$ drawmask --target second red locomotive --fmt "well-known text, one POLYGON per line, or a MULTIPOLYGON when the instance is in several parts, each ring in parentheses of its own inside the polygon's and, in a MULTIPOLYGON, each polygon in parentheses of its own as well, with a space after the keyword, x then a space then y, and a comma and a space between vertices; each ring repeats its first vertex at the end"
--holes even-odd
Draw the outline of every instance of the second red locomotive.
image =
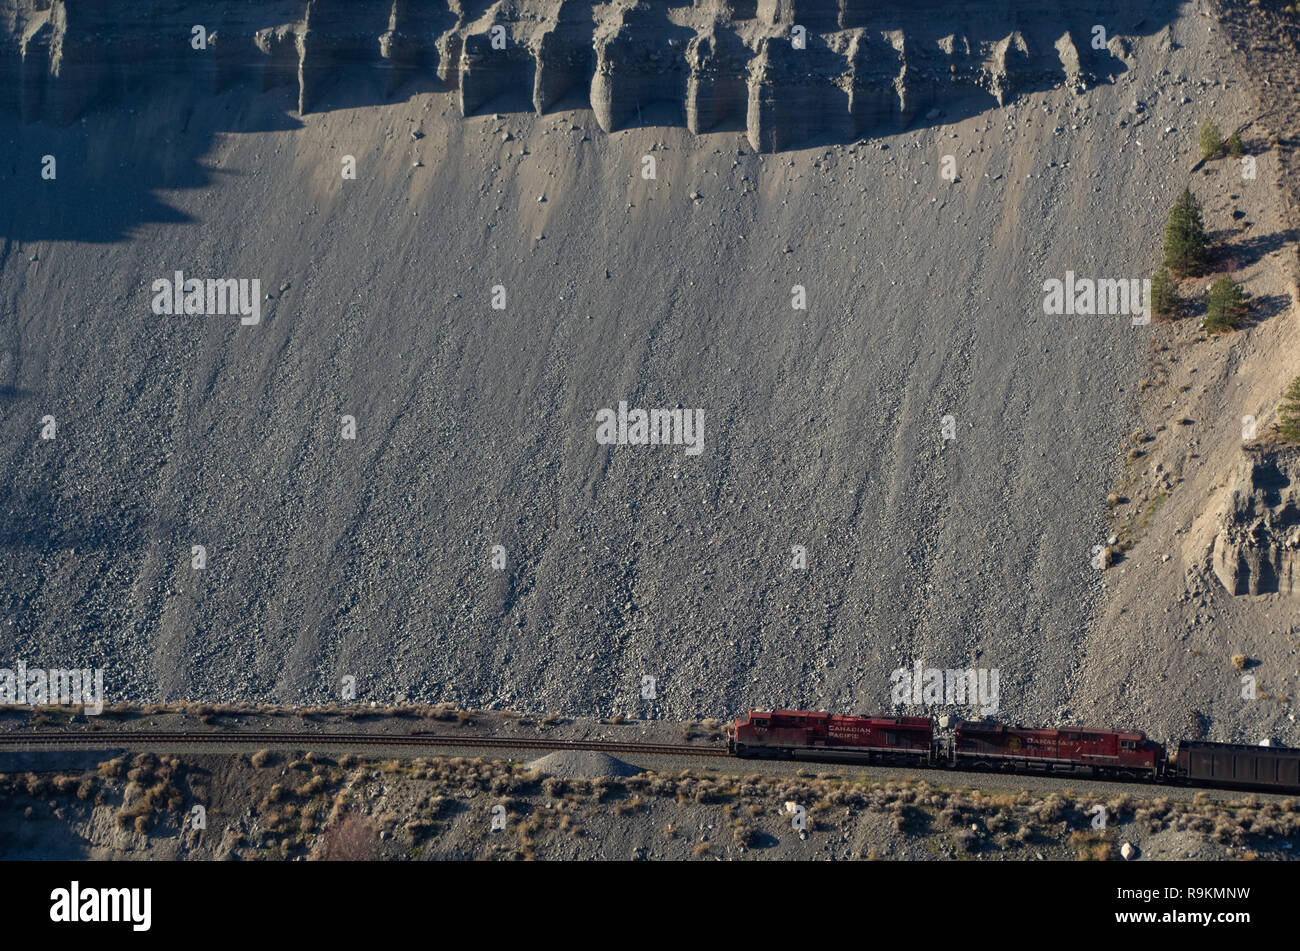
POLYGON ((957 723, 950 754, 952 766, 1024 772, 1062 772, 1135 779, 1155 779, 1160 773, 1165 759, 1164 746, 1150 740, 1142 733, 1078 727, 1055 729, 1012 726, 986 721, 957 723))
POLYGON ((727 726, 728 750, 738 756, 837 758, 889 762, 907 762, 922 765, 931 761, 933 746, 933 725, 931 719, 919 717, 870 717, 833 715, 828 712, 777 710, 751 712, 727 726))

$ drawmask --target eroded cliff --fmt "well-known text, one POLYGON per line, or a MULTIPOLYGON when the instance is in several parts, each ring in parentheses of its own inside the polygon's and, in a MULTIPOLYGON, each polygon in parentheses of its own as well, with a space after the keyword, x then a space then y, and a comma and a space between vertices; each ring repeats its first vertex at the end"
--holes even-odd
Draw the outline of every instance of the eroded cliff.
POLYGON ((1295 476, 1300 467, 1300 454, 1294 451, 1253 449, 1247 453, 1240 467, 1235 484, 1220 516, 1220 530, 1213 544, 1211 564, 1216 576, 1230 593, 1255 595, 1275 592, 1300 596, 1300 485, 1295 476))
POLYGON ((545 112, 564 101, 591 108, 605 132, 641 124, 684 123, 695 133, 743 125, 754 148, 765 151, 785 149, 822 134, 843 140, 902 127, 942 102, 965 99, 1001 106, 1020 92, 1063 85, 1079 88, 1122 72, 1128 33, 1157 27, 1159 18, 1126 13, 1123 21, 1085 5, 1019 0, 970 6, 957 18, 939 2, 908 4, 862 0, 697 0, 693 3, 572 0, 501 0, 493 4, 440 0, 281 0, 253 5, 225 0, 196 11, 173 0, 146 0, 129 8, 83 0, 5 0, 0 9, 5 28, 0 44, 0 107, 30 120, 68 123, 96 105, 112 104, 126 91, 191 82, 197 95, 243 84, 262 89, 296 84, 299 113, 320 109, 333 83, 378 83, 383 96, 392 96, 406 84, 428 79, 457 94, 462 114, 472 114, 496 100, 545 112))

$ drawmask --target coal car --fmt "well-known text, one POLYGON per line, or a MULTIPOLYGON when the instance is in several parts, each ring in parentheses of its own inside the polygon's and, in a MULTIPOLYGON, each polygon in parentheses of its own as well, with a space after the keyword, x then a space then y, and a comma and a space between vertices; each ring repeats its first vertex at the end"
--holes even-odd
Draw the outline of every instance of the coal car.
POLYGON ((1179 742, 1174 765, 1179 780, 1194 785, 1263 790, 1290 791, 1300 790, 1300 749, 1183 740, 1179 742))
POLYGON ((727 726, 728 750, 740 757, 760 757, 834 759, 911 763, 923 766, 932 760, 933 724, 930 719, 921 717, 846 716, 820 712, 775 709, 766 711, 754 710, 727 726))

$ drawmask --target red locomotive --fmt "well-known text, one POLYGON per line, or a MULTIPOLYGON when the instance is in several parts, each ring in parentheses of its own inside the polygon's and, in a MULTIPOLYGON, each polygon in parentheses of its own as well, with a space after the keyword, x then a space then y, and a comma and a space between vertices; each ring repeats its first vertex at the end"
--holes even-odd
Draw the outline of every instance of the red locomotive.
POLYGON ((727 726, 728 750, 738 756, 839 758, 924 764, 932 760, 933 726, 931 719, 919 717, 870 717, 833 715, 829 713, 778 709, 752 712, 727 726))
POLYGON ((959 767, 993 769, 1022 772, 1075 772, 1138 779, 1154 779, 1161 773, 1165 758, 1164 747, 1140 733, 1077 727, 1054 729, 1030 728, 983 721, 957 723, 951 750, 951 763, 959 767))

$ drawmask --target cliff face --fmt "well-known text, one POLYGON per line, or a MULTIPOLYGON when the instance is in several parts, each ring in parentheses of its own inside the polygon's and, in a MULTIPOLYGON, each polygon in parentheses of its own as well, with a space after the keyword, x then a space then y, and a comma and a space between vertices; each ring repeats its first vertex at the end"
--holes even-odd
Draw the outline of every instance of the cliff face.
MULTIPOLYGON (((897 129, 940 102, 971 96, 1000 106, 1020 92, 1059 85, 1084 86, 1124 67, 1119 58, 1125 25, 1087 5, 1017 0, 967 6, 957 19, 945 4, 820 0, 695 0, 694 4, 619 0, 501 0, 493 4, 443 0, 275 0, 258 4, 221 0, 198 9, 177 0, 142 0, 129 7, 90 0, 0 0, 0 108, 30 121, 71 122, 92 106, 111 103, 126 91, 190 82, 198 95, 245 83, 264 90, 280 84, 296 84, 300 113, 320 108, 327 88, 338 82, 372 82, 376 75, 386 97, 422 74, 457 92, 462 113, 471 115, 502 95, 516 96, 540 113, 566 99, 591 108, 605 132, 647 122, 647 108, 656 104, 655 121, 678 121, 696 133, 742 121, 756 150, 780 150, 821 134, 850 139, 880 128, 897 129), (1095 24, 1106 27, 1105 48, 1092 48, 1095 24)), ((1135 12, 1127 15, 1136 30, 1157 24, 1135 12)))
POLYGON ((1300 454, 1292 452, 1258 452, 1252 452, 1243 464, 1235 487, 1220 520, 1220 530, 1212 548, 1212 568, 1229 593, 1255 595, 1275 592, 1300 596, 1300 481, 1295 477, 1300 470, 1300 454))
MULTIPOLYGON (((696 719, 774 703, 821 709, 891 710, 891 671, 914 664, 1000 669, 1004 717, 1046 723, 1078 719, 1182 728, 1187 705, 1210 713, 1220 733, 1295 735, 1277 707, 1242 707, 1208 666, 1213 644, 1285 663, 1289 598, 1238 598, 1243 637, 1163 608, 1182 577, 1133 587, 1136 603, 1079 648, 1107 590, 1182 536, 1103 574, 1087 555, 1109 532, 1104 507, 1144 342, 1126 319, 1047 319, 1041 282, 1067 272, 1121 276, 1150 257, 1206 114, 1229 126, 1252 112, 1247 69, 1223 67, 1221 31, 1141 1, 1122 15, 1011 1, 877 6, 542 4, 471 8, 434 3, 0 3, 3 135, 13 153, 1 166, 0 266, 0 654, 12 665, 105 667, 110 699, 334 701, 343 676, 357 677, 358 698, 696 719), (620 404, 705 410, 705 453, 600 444, 593 414, 620 404), (262 319, 152 313, 151 283, 178 270, 196 278, 260 279, 262 319), (769 148, 828 139, 831 130, 913 127, 876 144, 759 155, 742 139, 753 105, 754 133, 769 148), (1121 81, 1074 92, 1071 47, 1085 70, 1128 68, 1121 81), (1090 47, 1094 23, 1115 47, 1134 37, 1122 61, 1090 47), (601 134, 595 107, 606 124, 681 123, 601 134), (955 182, 935 173, 947 153, 960 160, 955 182), (192 26, 207 20, 207 49, 191 48, 192 26), (808 25, 807 49, 792 49, 793 24, 808 25), (58 179, 39 178, 46 154, 58 157, 58 179), (960 436, 943 440, 940 419, 952 413, 960 436), (808 312, 792 309, 794 284, 806 290, 808 312), (644 676, 658 678, 654 704, 641 696, 644 676), (638 174, 654 150, 658 179, 638 174)), ((1251 256, 1283 240, 1269 210, 1276 166, 1266 159, 1251 189, 1218 162, 1219 200, 1195 183, 1216 229, 1238 208, 1252 221, 1251 256)), ((1186 412, 1193 421, 1258 411, 1277 389, 1242 400, 1222 383, 1186 412)), ((1257 301, 1280 290, 1243 275, 1257 301)), ((1219 531, 1210 511, 1200 555, 1219 531)), ((1252 348, 1272 318, 1241 335, 1252 348)), ((1257 349, 1285 354, 1281 333, 1257 349)))

